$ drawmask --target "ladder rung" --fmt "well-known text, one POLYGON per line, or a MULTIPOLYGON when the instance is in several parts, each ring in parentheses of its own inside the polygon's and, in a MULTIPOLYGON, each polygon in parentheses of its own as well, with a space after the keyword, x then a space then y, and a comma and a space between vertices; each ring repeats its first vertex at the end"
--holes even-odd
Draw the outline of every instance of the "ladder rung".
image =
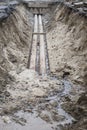
POLYGON ((45 32, 41 33, 37 33, 33 32, 33 35, 45 35, 46 33, 45 32))

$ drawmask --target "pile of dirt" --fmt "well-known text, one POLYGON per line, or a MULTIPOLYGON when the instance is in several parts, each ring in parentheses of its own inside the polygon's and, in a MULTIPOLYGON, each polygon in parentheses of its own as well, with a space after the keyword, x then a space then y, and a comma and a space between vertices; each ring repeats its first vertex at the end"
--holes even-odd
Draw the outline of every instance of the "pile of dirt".
POLYGON ((54 9, 54 13, 50 12, 50 14, 46 14, 45 17, 45 26, 47 30, 47 39, 49 56, 50 68, 52 74, 56 74, 55 75, 64 77, 65 75, 69 75, 69 76, 71 80, 81 84, 86 85, 87 83, 86 79, 87 75, 87 63, 86 65, 87 59, 87 22, 87 18, 78 14, 78 12, 75 12, 71 9, 65 6, 66 5, 59 4, 55 10, 54 9))
POLYGON ((20 67, 21 69, 27 66, 27 63, 29 54, 29 50, 31 42, 32 32, 32 27, 33 23, 32 16, 24 6, 20 5, 16 7, 16 8, 10 16, 4 21, 0 23, 0 91, 2 91, 5 87, 7 83, 14 79, 10 76, 9 72, 13 70, 17 70, 15 71, 20 72, 20 67))
POLYGON ((62 91, 64 88, 62 82, 58 80, 52 80, 50 77, 46 76, 42 77, 44 76, 39 76, 37 73, 32 70, 24 69, 23 71, 18 74, 16 71, 10 71, 10 76, 13 77, 14 81, 9 84, 9 82, 6 86, 6 88, 2 95, 1 101, 0 99, 1 105, 0 107, 2 107, 4 111, 4 107, 6 109, 8 109, 7 106, 12 109, 12 106, 14 106, 15 109, 19 109, 17 108, 22 107, 25 106, 22 104, 23 106, 21 106, 21 104, 22 102, 26 102, 28 105, 28 103, 33 104, 35 105, 39 99, 50 96, 52 96, 52 95, 62 91), (14 103, 16 105, 13 105, 14 103), (3 96, 4 94, 4 98, 3 96), (8 104, 10 105, 7 105, 8 104), (17 107, 18 106, 20 107, 17 107))

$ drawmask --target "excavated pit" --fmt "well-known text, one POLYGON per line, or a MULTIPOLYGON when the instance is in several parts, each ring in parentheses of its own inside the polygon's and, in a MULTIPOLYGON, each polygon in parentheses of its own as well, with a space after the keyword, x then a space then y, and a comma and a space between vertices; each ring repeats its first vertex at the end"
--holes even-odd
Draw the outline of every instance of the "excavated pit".
POLYGON ((36 129, 45 130, 87 130, 87 99, 86 88, 87 80, 86 82, 87 72, 87 67, 86 63, 87 59, 87 53, 86 49, 87 45, 87 18, 79 13, 74 11, 67 6, 60 3, 56 3, 46 10, 46 9, 36 11, 36 8, 33 15, 33 9, 29 8, 29 5, 25 4, 21 4, 17 6, 7 19, 0 23, 0 129, 3 130, 25 130, 32 130, 36 129))

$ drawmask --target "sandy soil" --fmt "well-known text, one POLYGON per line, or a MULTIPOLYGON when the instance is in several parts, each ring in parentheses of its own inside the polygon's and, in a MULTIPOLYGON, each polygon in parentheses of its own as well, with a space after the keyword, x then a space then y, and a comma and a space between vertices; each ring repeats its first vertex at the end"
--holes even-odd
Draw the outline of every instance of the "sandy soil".
POLYGON ((18 6, 15 11, 11 14, 9 18, 2 23, 0 25, 0 89, 2 89, 4 88, 7 82, 9 82, 11 77, 10 76, 8 72, 11 70, 21 71, 21 68, 24 67, 26 68, 28 60, 30 44, 31 44, 31 37, 33 20, 32 19, 32 15, 22 6, 18 6), (2 87, 3 85, 3 88, 2 87))
POLYGON ((85 18, 78 15, 79 14, 74 13, 65 7, 60 5, 59 7, 59 4, 57 8, 54 12, 52 17, 52 15, 47 15, 46 13, 45 20, 46 24, 45 24, 47 31, 47 38, 49 57, 50 65, 51 73, 52 73, 59 76, 69 75, 69 76, 73 82, 74 81, 78 83, 85 84, 86 84, 86 82, 87 66, 86 62, 87 60, 87 50, 86 52, 87 39, 86 30, 87 32, 86 24, 87 26, 86 20, 85 18), (66 15, 65 13, 66 11, 66 15), (47 21, 49 22, 46 22, 47 21))

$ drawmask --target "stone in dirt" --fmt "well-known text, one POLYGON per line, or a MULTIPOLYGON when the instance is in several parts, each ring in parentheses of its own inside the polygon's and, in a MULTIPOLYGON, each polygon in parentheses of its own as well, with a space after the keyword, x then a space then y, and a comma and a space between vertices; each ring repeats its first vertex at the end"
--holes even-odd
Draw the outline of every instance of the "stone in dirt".
POLYGON ((39 115, 41 118, 47 122, 51 122, 51 119, 49 113, 46 111, 42 111, 39 115))
POLYGON ((40 89, 41 88, 35 88, 31 91, 33 91, 33 95, 37 97, 42 97, 46 95, 46 92, 45 91, 40 89))
POLYGON ((7 116, 2 116, 3 121, 6 123, 11 123, 11 121, 9 117, 7 116))
POLYGON ((27 120, 23 118, 13 117, 13 120, 17 123, 18 123, 23 126, 25 125, 27 121, 25 121, 27 120))

